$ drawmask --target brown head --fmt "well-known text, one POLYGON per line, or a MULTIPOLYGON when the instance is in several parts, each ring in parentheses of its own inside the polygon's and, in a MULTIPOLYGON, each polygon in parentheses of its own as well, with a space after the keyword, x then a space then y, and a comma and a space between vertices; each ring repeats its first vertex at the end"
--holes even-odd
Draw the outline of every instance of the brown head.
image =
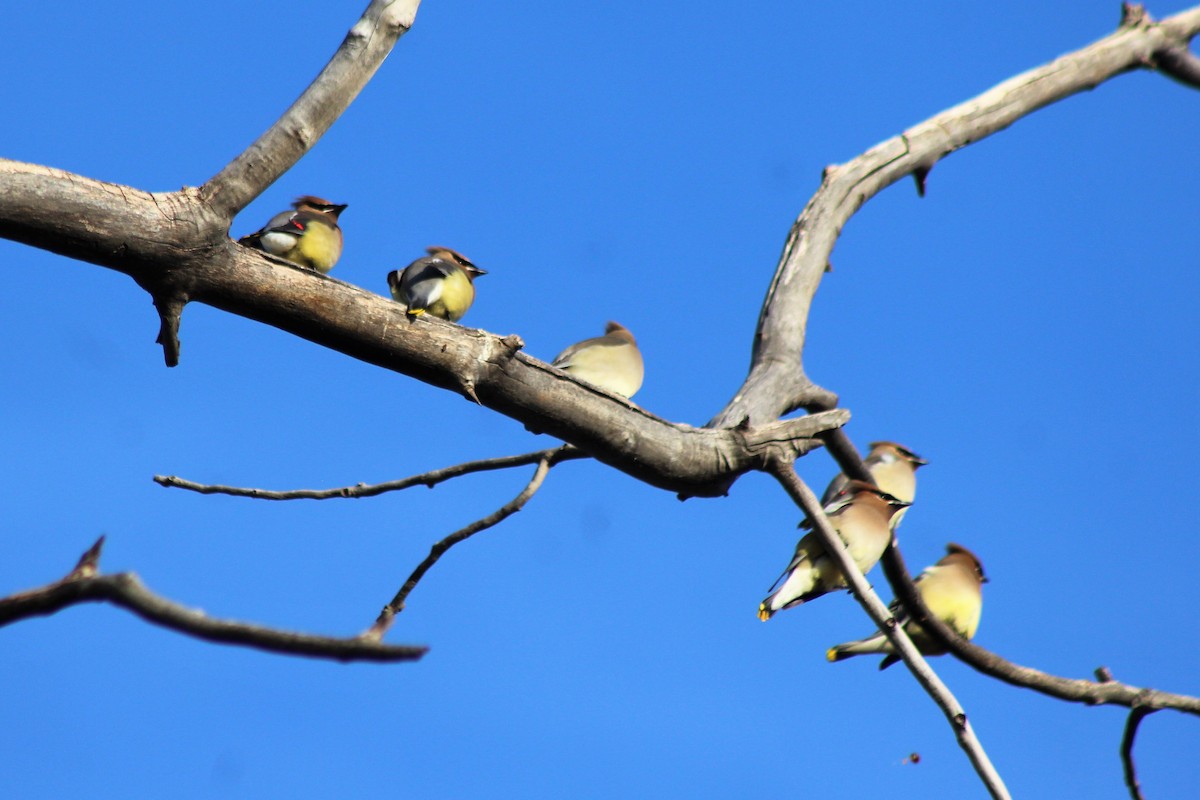
POLYGON ((968 549, 955 543, 947 543, 947 556, 938 561, 938 565, 945 565, 956 564, 963 567, 977 578, 980 583, 989 582, 983 571, 982 563, 974 553, 968 549))
POLYGON ((849 480, 845 492, 851 495, 853 502, 865 502, 878 508, 885 513, 889 519, 898 511, 911 505, 911 503, 901 500, 871 484, 860 480, 849 480))
POLYGON ((891 452, 896 456, 912 464, 914 470, 924 465, 928 465, 928 461, 916 454, 906 447, 898 443, 889 441, 878 441, 869 443, 873 452, 880 451, 891 452))
POLYGON ((341 213, 349 206, 346 204, 335 204, 322 198, 310 195, 305 195, 297 198, 292 204, 295 209, 299 211, 306 210, 329 215, 336 221, 341 213))
POLYGON ((636 342, 630 331, 620 324, 614 321, 608 321, 605 330, 605 335, 613 337, 627 342, 636 346, 636 342))
POLYGON ((428 246, 425 251, 431 256, 459 265, 472 283, 477 276, 487 274, 487 271, 480 268, 460 253, 452 249, 442 246, 428 246))

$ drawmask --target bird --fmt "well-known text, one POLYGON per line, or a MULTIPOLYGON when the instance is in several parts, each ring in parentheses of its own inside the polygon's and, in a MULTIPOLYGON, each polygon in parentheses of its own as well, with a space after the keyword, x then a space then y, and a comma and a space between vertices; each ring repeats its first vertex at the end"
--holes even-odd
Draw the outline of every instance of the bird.
MULTIPOLYGON (((975 635, 980 620, 982 605, 982 584, 988 582, 981 563, 974 553, 958 544, 947 544, 947 554, 934 565, 926 568, 914 581, 923 601, 930 611, 960 635, 969 640, 975 635)), ((827 651, 826 656, 830 663, 865 654, 886 654, 879 666, 880 671, 900 660, 892 644, 881 631, 866 638, 834 646, 827 651)), ((940 655, 947 652, 912 621, 898 600, 889 605, 889 610, 897 625, 902 625, 918 650, 926 656, 940 655)))
MULTIPOLYGON (((830 522, 847 547, 853 560, 864 574, 879 561, 891 538, 890 521, 893 515, 910 504, 863 481, 849 480, 845 491, 846 497, 839 497, 837 503, 825 509, 830 522)), ((772 588, 772 593, 759 605, 758 618, 765 621, 781 610, 801 604, 848 585, 844 575, 829 555, 815 532, 809 532, 798 542, 791 562, 772 588)))
POLYGON ((487 273, 461 254, 447 247, 431 246, 426 249, 428 255, 416 260, 402 270, 392 270, 386 277, 393 298, 406 306, 409 318, 427 314, 457 323, 472 305, 475 294, 473 283, 476 278, 487 273))
MULTIPOLYGON (((863 461, 876 483, 884 492, 911 504, 915 498, 916 481, 915 472, 929 462, 904 446, 891 441, 878 441, 870 443, 871 450, 863 461)), ((827 507, 835 503, 845 491, 849 478, 840 473, 829 483, 821 500, 823 506, 827 507)), ((902 509, 893 516, 891 525, 893 530, 898 526, 907 510, 902 509)))
POLYGON ((328 273, 339 259, 343 246, 343 235, 338 223, 339 215, 347 208, 347 204, 335 204, 316 196, 306 195, 298 198, 292 204, 294 210, 278 213, 261 229, 238 240, 239 244, 258 249, 323 273, 328 273))
POLYGON ((577 378, 630 399, 642 386, 644 375, 643 359, 631 332, 617 322, 609 321, 605 328, 605 335, 584 340, 567 348, 553 360, 552 365, 567 372, 577 378))

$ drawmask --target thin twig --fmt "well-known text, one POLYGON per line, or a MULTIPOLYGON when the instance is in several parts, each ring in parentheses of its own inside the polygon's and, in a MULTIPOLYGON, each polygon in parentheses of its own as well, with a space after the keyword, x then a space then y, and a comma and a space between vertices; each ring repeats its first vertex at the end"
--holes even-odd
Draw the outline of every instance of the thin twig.
POLYGON ((97 574, 99 556, 104 540, 103 535, 66 577, 48 585, 0 599, 0 627, 26 618, 53 614, 69 606, 90 602, 108 602, 126 609, 150 622, 206 641, 246 646, 271 652, 344 661, 398 662, 419 659, 429 649, 422 646, 385 645, 362 637, 340 638, 297 633, 245 623, 214 619, 197 610, 180 605, 149 591, 135 574, 126 572, 103 576, 97 574))
POLYGON ((164 487, 185 489, 203 494, 220 494, 269 500, 358 498, 369 497, 422 485, 431 488, 444 481, 467 474, 517 467, 549 460, 551 466, 567 461, 588 458, 587 454, 569 445, 523 454, 466 462, 402 479, 375 484, 364 484, 320 490, 304 489, 278 491, 244 487, 201 484, 174 476, 154 475, 153 480, 164 487))
POLYGON ((1137 776, 1133 756, 1133 747, 1138 727, 1143 719, 1150 714, 1155 712, 1155 709, 1143 707, 1135 707, 1130 712, 1127 719, 1122 739, 1120 750, 1125 782, 1133 800, 1145 800, 1137 776))
POLYGON ((993 798, 1010 798, 1008 790, 975 735, 965 712, 954 696, 928 664, 913 644, 902 626, 897 625, 887 607, 877 596, 849 554, 844 544, 828 520, 817 497, 798 475, 792 462, 778 459, 770 463, 770 471, 811 521, 827 553, 832 556, 847 580, 855 597, 879 629, 887 637, 919 683, 943 711, 961 747, 968 756, 981 780, 993 798))
POLYGON ((1155 69, 1182 84, 1194 88, 1200 88, 1200 59, 1184 45, 1163 49, 1157 53, 1154 60, 1155 69))
MULTIPOLYGON (((1055 698, 1092 705, 1118 705, 1131 708, 1142 705, 1155 709, 1168 708, 1200 716, 1200 698, 1130 685, 1113 680, 1089 680, 1065 678, 1013 663, 986 649, 964 639, 928 611, 913 582, 900 552, 892 543, 886 550, 881 560, 885 574, 897 597, 917 624, 956 657, 980 672, 1015 686, 1031 689, 1055 698)), ((831 455, 848 477, 874 482, 852 442, 843 430, 834 430, 820 435, 831 455)))
POLYGON ((154 297, 154 304, 159 314, 160 320, 160 330, 156 341, 163 349, 166 367, 174 367, 178 365, 180 357, 181 345, 179 338, 182 312, 187 300, 185 296, 176 293, 167 295, 154 297))
POLYGON ((456 531, 433 545, 429 554, 414 570, 395 596, 383 609, 375 622, 363 635, 364 639, 379 641, 391 626, 396 615, 404 610, 407 597, 432 566, 453 546, 477 533, 492 527, 520 510, 539 489, 554 462, 552 457, 548 455, 540 460, 532 478, 517 496, 496 511, 456 531))

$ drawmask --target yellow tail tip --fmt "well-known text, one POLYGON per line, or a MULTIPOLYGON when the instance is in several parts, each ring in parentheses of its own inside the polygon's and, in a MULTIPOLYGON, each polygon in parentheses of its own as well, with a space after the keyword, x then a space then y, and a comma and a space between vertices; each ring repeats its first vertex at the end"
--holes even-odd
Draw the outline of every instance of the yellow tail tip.
POLYGON ((759 620, 763 621, 767 621, 772 617, 772 612, 768 610, 765 603, 761 603, 759 607, 757 614, 759 620))
POLYGON ((829 662, 834 662, 838 661, 838 651, 836 647, 830 647, 826 653, 826 657, 829 662))

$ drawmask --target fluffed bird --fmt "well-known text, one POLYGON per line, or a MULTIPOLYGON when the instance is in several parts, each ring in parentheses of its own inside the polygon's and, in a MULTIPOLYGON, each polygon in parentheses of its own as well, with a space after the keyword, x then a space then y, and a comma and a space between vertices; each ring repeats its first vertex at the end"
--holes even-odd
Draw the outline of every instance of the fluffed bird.
MULTIPOLYGON (((912 503, 915 497, 916 481, 915 473, 920 466, 927 465, 927 461, 906 447, 895 442, 880 441, 870 443, 871 450, 863 461, 875 481, 883 491, 901 500, 912 503)), ((830 483, 821 499, 822 505, 827 507, 838 502, 845 491, 850 479, 840 472, 830 483)), ((898 525, 906 512, 902 509, 892 517, 892 529, 898 525)), ((842 496, 841 501, 845 502, 846 498, 842 496)))
POLYGON ((340 213, 347 208, 347 204, 335 204, 317 197, 307 195, 298 198, 292 203, 294 211, 284 211, 274 216, 262 229, 239 239, 238 243, 255 248, 323 273, 328 273, 339 259, 343 246, 343 235, 338 223, 340 213))
MULTIPOLYGON (((926 568, 914 581, 924 603, 933 614, 966 639, 972 639, 978 627, 982 606, 982 584, 987 582, 981 562, 970 550, 951 542, 947 547, 947 554, 934 565, 926 568)), ((884 669, 900 660, 891 642, 880 631, 867 638, 834 646, 827 651, 827 659, 832 662, 864 654, 886 654, 878 669, 884 669)), ((930 656, 945 654, 945 649, 935 643, 918 624, 911 621, 899 602, 895 600, 888 608, 897 624, 902 624, 920 653, 930 656)))
POLYGON ((475 294, 473 282, 478 276, 488 274, 459 253, 446 247, 432 246, 427 248, 428 256, 418 259, 402 270, 394 270, 386 276, 393 299, 406 305, 409 317, 428 314, 454 322, 458 322, 472 305, 475 294))
POLYGON ((551 364, 578 378, 627 398, 632 397, 642 385, 644 374, 643 360, 634 338, 630 331, 618 323, 610 321, 606 326, 604 336, 587 339, 570 346, 555 358, 551 364))
MULTIPOLYGON (((839 497, 837 502, 824 510, 830 522, 847 547, 853 560, 864 574, 874 567, 882 555, 891 538, 890 522, 894 515, 909 504, 863 481, 850 480, 845 490, 847 497, 839 497)), ((765 622, 778 611, 801 604, 848 585, 845 577, 828 553, 815 532, 809 532, 798 542, 791 562, 772 588, 772 592, 759 606, 758 617, 765 622)))

